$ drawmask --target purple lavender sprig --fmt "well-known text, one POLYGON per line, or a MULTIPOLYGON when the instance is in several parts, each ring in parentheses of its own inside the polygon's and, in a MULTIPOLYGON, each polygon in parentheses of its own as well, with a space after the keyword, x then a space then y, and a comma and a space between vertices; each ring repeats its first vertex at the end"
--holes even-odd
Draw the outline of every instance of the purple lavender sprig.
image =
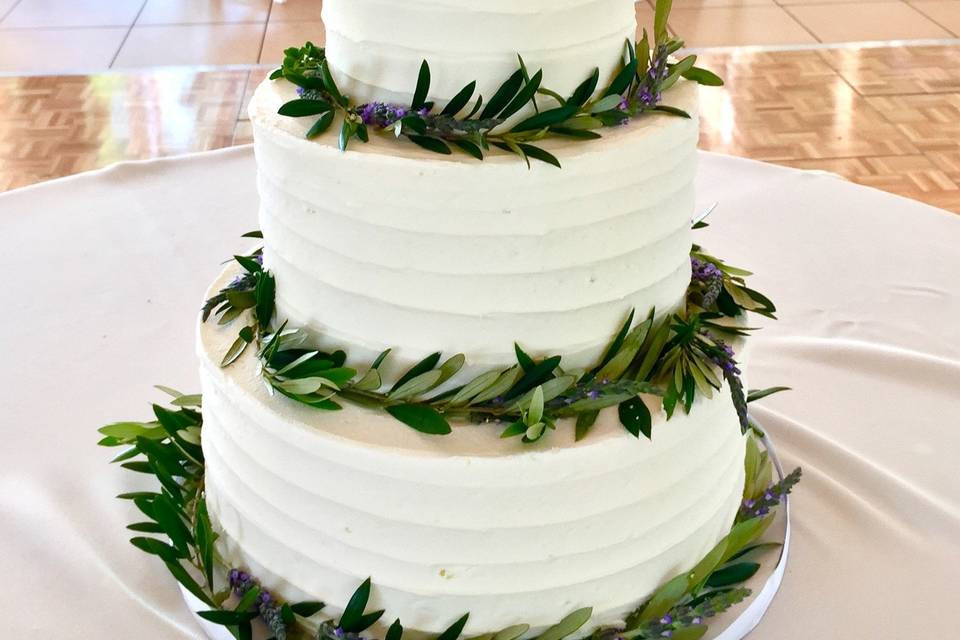
POLYGON ((750 498, 744 499, 737 516, 738 523, 752 518, 765 516, 774 508, 780 504, 785 496, 788 495, 801 478, 802 472, 799 467, 779 481, 773 484, 764 491, 762 495, 750 498))
POLYGON ((668 75, 668 59, 669 55, 668 48, 664 45, 658 45, 651 60, 649 68, 638 86, 635 96, 639 103, 646 108, 652 108, 658 105, 661 99, 660 86, 668 75))
MULTIPOLYGON (((251 607, 263 621, 277 640, 287 640, 287 629, 281 613, 281 606, 266 589, 261 588, 260 592, 251 607)), ((235 595, 241 598, 254 587, 260 587, 259 583, 254 577, 243 571, 235 568, 229 571, 228 576, 229 585, 235 595)))
POLYGON ((326 621, 319 626, 317 636, 317 640, 367 640, 358 633, 346 631, 332 621, 326 621))
MULTIPOLYGON (((737 588, 726 591, 717 591, 697 597, 682 604, 678 604, 660 618, 651 620, 632 627, 629 617, 627 627, 608 627, 597 630, 592 636, 593 640, 650 640, 673 637, 675 633, 684 629, 705 624, 705 620, 723 612, 747 598, 752 592, 747 588, 737 588)), ((634 615, 641 613, 645 602, 634 615)))
POLYGON ((738 366, 733 349, 722 340, 714 337, 705 331, 704 336, 713 342, 715 346, 707 348, 707 354, 713 363, 720 368, 730 390, 734 406, 738 415, 742 433, 748 433, 750 426, 747 411, 747 399, 740 377, 741 371, 738 366))
POLYGON ((724 276, 722 270, 714 263, 691 256, 691 281, 702 286, 703 290, 701 304, 704 309, 709 309, 716 303, 723 288, 723 280, 724 276))

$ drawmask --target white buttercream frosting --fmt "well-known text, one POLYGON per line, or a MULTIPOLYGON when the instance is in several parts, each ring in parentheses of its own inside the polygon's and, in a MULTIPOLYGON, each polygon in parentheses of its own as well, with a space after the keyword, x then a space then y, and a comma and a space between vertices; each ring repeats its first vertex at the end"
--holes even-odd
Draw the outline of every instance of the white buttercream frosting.
POLYGON ((347 406, 342 411, 324 412, 270 394, 260 378, 252 351, 225 370, 218 365, 236 330, 209 323, 200 327, 199 347, 204 408, 204 446, 208 505, 222 537, 221 551, 228 564, 249 568, 272 590, 286 598, 323 600, 336 616, 361 580, 371 575, 376 586, 371 608, 385 608, 411 629, 439 632, 467 610, 471 612, 467 633, 491 631, 522 621, 543 628, 581 605, 595 607, 590 626, 615 622, 670 576, 688 569, 729 530, 742 491, 744 443, 727 390, 697 400, 690 416, 680 412, 667 424, 653 397, 649 398, 655 421, 652 441, 633 438, 619 424, 615 410, 604 411, 586 440, 573 442, 573 425, 567 420, 534 445, 498 438, 502 425, 456 425, 449 436, 418 434, 382 412, 347 406))
POLYGON ((636 26, 634 0, 352 0, 325 0, 323 8, 327 57, 340 87, 359 102, 374 100, 408 102, 415 87, 421 62, 427 59, 433 75, 429 97, 442 105, 470 81, 476 81, 478 93, 489 98, 506 78, 517 69, 519 53, 531 71, 544 70, 544 85, 566 96, 599 65, 603 84, 617 71, 618 54, 624 51, 625 42, 635 37, 636 26))
POLYGON ((277 305, 280 316, 325 337, 327 344, 351 344, 358 363, 370 362, 382 349, 394 348, 392 373, 434 351, 463 352, 477 367, 510 363, 514 340, 534 355, 564 353, 570 367, 584 366, 593 361, 631 308, 642 317, 655 307, 660 314, 678 308, 690 278, 689 253, 697 136, 696 85, 682 80, 663 99, 694 114, 693 119, 651 114, 622 127, 605 128, 599 141, 552 139, 539 142, 561 160, 562 170, 536 161, 530 169, 513 155, 494 152, 482 163, 465 155, 439 156, 403 141, 373 137, 367 145, 355 140, 346 152, 338 150, 334 131, 310 142, 302 136, 314 119, 277 116, 278 106, 295 97, 294 87, 283 80, 263 82, 250 105, 259 173, 260 223, 265 236, 265 261, 278 278, 277 305))

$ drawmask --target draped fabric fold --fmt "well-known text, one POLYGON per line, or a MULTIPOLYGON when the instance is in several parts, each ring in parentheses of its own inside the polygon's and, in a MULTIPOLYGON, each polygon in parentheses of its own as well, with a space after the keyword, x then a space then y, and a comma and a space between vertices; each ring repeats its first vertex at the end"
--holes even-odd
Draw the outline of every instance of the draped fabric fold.
MULTIPOLYGON (((708 227, 693 236, 710 251, 755 272, 753 283, 778 302, 780 321, 768 322, 750 341, 750 384, 759 387, 786 384, 795 390, 760 400, 752 409, 772 435, 786 467, 804 466, 804 480, 792 498, 793 542, 783 587, 754 636, 782 640, 852 637, 878 640, 943 636, 960 582, 960 364, 960 218, 931 207, 825 176, 703 152, 700 163, 697 211, 719 200, 708 227)), ((256 227, 256 186, 251 149, 244 147, 189 156, 121 165, 0 195, 0 271, 3 275, 0 345, 0 554, 0 608, 9 637, 85 637, 199 638, 201 633, 164 568, 129 545, 124 526, 135 518, 133 506, 112 496, 144 487, 107 461, 115 453, 98 448, 96 428, 109 422, 149 416, 148 402, 163 400, 149 385, 161 383, 193 392, 197 386, 193 331, 200 300, 221 259, 244 248, 239 235, 256 227)))

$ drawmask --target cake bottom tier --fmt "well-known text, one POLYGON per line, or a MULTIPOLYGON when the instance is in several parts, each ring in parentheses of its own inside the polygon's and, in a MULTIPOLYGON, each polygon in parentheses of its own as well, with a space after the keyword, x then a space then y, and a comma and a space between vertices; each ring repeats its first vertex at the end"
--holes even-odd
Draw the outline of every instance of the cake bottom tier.
POLYGON ((463 425, 447 436, 429 436, 413 431, 384 413, 347 406, 343 411, 325 412, 270 394, 260 379, 252 350, 226 370, 217 365, 234 336, 234 330, 203 324, 199 336, 203 398, 207 501, 225 563, 251 571, 270 591, 287 600, 312 599, 328 603, 324 612, 336 617, 358 585, 369 576, 375 584, 370 609, 386 608, 385 622, 399 617, 406 628, 438 633, 463 614, 470 611, 466 634, 494 631, 523 621, 537 629, 554 623, 576 608, 592 605, 594 612, 588 628, 620 620, 665 580, 690 568, 729 531, 741 499, 745 445, 728 392, 697 400, 690 415, 678 414, 667 423, 656 408, 652 440, 632 438, 619 424, 615 410, 604 412, 586 439, 574 443, 572 424, 563 424, 534 445, 499 438, 499 425, 463 425))

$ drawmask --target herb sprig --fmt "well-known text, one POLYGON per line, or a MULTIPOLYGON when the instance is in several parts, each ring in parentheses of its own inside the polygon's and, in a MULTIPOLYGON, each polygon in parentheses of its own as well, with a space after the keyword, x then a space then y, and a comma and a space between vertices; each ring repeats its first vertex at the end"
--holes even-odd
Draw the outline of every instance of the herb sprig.
POLYGON ((428 100, 432 74, 426 59, 421 65, 410 105, 375 102, 356 104, 341 92, 334 79, 324 49, 308 42, 302 47, 285 49, 282 65, 270 75, 270 79, 286 79, 298 87, 299 97, 280 106, 278 114, 293 117, 317 117, 305 135, 310 140, 327 131, 340 116, 339 147, 344 151, 352 139, 369 142, 370 129, 390 132, 434 153, 449 155, 455 148, 481 161, 492 146, 517 155, 529 165, 531 159, 561 167, 558 158, 535 143, 549 136, 584 140, 597 139, 601 128, 621 125, 652 111, 688 118, 689 114, 676 107, 661 104, 662 94, 682 78, 713 87, 724 84, 716 74, 695 66, 697 57, 691 54, 673 63, 669 58, 683 46, 683 41, 670 36, 666 26, 672 0, 657 0, 652 43, 645 29, 639 42, 626 41, 619 69, 609 84, 598 93, 599 71, 597 67, 566 97, 544 86, 542 69, 530 74, 522 58, 518 55, 518 68, 485 103, 482 95, 476 95, 476 81, 469 82, 438 112, 428 100), (501 125, 530 104, 534 112, 506 129, 501 125), (541 108, 536 96, 545 96, 554 105, 541 108))
POLYGON ((262 376, 275 392, 317 409, 339 410, 343 401, 383 410, 418 432, 435 435, 451 434, 451 421, 500 424, 502 438, 519 437, 525 442, 535 442, 556 428, 558 419, 574 418, 577 440, 587 436, 601 410, 616 406, 620 423, 634 436, 652 437, 652 415, 643 395, 659 397, 669 420, 679 405, 689 414, 697 394, 709 397, 725 385, 731 392, 744 434, 750 427, 746 398, 733 352, 723 339, 744 337, 751 330, 738 321, 749 310, 774 318, 773 302, 744 285, 746 271, 725 264, 694 245, 691 254, 694 274, 683 310, 658 320, 653 310, 639 323, 631 311, 595 365, 583 371, 563 369, 561 354, 535 359, 515 343, 516 364, 504 369, 484 372, 461 385, 452 386, 448 383, 467 363, 462 353, 441 360, 441 352, 431 353, 411 367, 393 384, 387 387, 380 370, 392 353, 385 349, 363 373, 348 364, 346 350, 323 351, 309 348, 310 338, 303 330, 272 325, 274 278, 262 265, 259 250, 248 256, 234 256, 244 273, 204 305, 204 320, 213 315, 223 324, 251 317, 223 358, 223 367, 235 361, 251 343, 257 344, 262 376), (706 292, 709 287, 722 290, 717 296, 706 292))
MULTIPOLYGON (((224 567, 215 545, 218 538, 207 511, 204 492, 205 466, 202 450, 202 397, 158 387, 173 397, 172 408, 153 405, 155 420, 147 422, 121 422, 102 427, 100 446, 128 448, 113 460, 129 471, 154 476, 159 483, 158 490, 121 494, 118 498, 132 501, 146 518, 127 527, 146 535, 132 537, 131 543, 146 553, 158 557, 181 585, 210 609, 197 612, 199 616, 230 631, 237 640, 252 639, 254 620, 261 619, 276 640, 312 639, 321 640, 356 640, 382 618, 384 610, 366 611, 373 586, 369 577, 359 585, 338 619, 322 620, 312 634, 302 622, 318 615, 326 606, 321 602, 285 603, 266 590, 254 577, 238 568, 229 569, 224 580, 217 569, 224 567)), ((741 585, 759 570, 760 564, 746 558, 780 546, 776 543, 757 541, 772 523, 774 511, 801 476, 798 468, 780 482, 771 484, 772 468, 769 456, 751 435, 746 446, 744 503, 730 532, 691 570, 664 583, 628 616, 624 624, 598 628, 591 634, 591 640, 649 640, 666 637, 697 640, 708 631, 706 620, 747 598, 752 593, 741 585)), ((580 630, 591 618, 592 607, 575 610, 539 635, 535 640, 563 640, 580 630)), ((490 640, 517 640, 531 629, 528 624, 517 624, 483 638, 490 640)), ((459 640, 470 614, 463 614, 435 639, 459 640)), ((402 640, 404 629, 398 618, 389 627, 382 640, 402 640)))

